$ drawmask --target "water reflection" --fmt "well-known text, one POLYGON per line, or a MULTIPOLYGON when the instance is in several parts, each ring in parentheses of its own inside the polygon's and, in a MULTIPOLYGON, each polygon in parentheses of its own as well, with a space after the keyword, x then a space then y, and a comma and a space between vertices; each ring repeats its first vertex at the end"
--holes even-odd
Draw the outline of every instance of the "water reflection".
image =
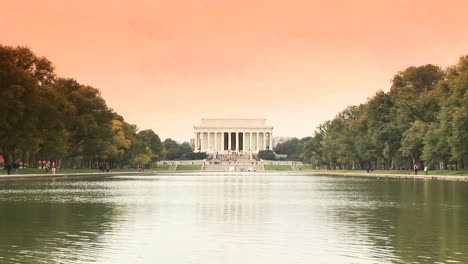
MULTIPOLYGON (((466 238, 468 234, 468 214, 467 205, 468 199, 466 185, 454 182, 418 181, 408 180, 403 182, 393 181, 389 182, 385 185, 378 185, 374 183, 373 189, 380 190, 387 187, 390 198, 399 206, 391 208, 379 208, 371 217, 376 218, 383 214, 391 223, 395 223, 395 228, 385 229, 384 236, 393 238, 390 242, 395 249, 395 253, 400 257, 402 263, 433 263, 439 261, 447 263, 468 262, 468 244, 466 238)), ((380 225, 375 225, 376 230, 380 225)))
POLYGON ((356 207, 351 211, 343 207, 336 211, 336 216, 333 221, 353 228, 350 234, 365 235, 365 239, 374 245, 370 254, 382 260, 389 260, 393 263, 465 263, 468 259, 468 246, 466 238, 468 234, 468 214, 467 207, 468 197, 466 192, 467 184, 454 182, 399 180, 370 180, 362 179, 350 183, 346 181, 337 182, 337 189, 344 200, 355 204, 368 200, 368 205, 356 207), (341 185, 348 185, 352 183, 357 190, 348 189, 341 185))
POLYGON ((247 231, 254 226, 257 232, 263 229, 271 216, 271 208, 270 204, 266 202, 270 198, 268 179, 262 176, 245 178, 241 176, 229 176, 225 177, 214 177, 210 179, 210 184, 197 184, 195 187, 195 196, 196 218, 197 224, 203 227, 206 232, 211 232, 215 231, 213 235, 219 235, 219 232, 237 233, 247 231))
POLYGON ((111 224, 120 213, 117 207, 107 204, 80 202, 82 196, 99 197, 105 195, 106 190, 102 185, 98 188, 93 184, 84 183, 78 184, 67 182, 23 182, 19 183, 0 183, 0 263, 84 263, 94 261, 102 244, 102 235, 112 229, 111 224), (77 254, 77 252, 86 252, 86 254, 77 254))
POLYGON ((165 174, 156 176, 124 177, 92 181, 34 182, 0 183, 0 262, 17 263, 136 263, 325 263, 431 263, 468 262, 468 200, 466 183, 452 182, 305 176, 287 176, 263 174, 194 174, 180 175, 165 174))

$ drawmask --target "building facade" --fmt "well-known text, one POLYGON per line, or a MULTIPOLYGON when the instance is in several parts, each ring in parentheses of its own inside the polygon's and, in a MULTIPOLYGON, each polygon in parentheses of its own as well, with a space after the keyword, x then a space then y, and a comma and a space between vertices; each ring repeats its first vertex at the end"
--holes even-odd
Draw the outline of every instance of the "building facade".
POLYGON ((233 151, 243 153, 257 153, 261 150, 272 150, 273 143, 272 136, 273 126, 266 125, 266 119, 202 119, 200 126, 194 126, 195 131, 194 146, 194 151, 201 152, 225 154, 233 152, 233 151))

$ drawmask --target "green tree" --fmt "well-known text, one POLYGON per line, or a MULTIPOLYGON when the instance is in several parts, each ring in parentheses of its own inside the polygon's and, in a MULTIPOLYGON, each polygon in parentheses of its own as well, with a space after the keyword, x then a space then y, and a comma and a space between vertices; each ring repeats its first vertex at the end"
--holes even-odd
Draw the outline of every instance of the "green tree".
POLYGON ((139 164, 147 164, 161 158, 162 152, 162 145, 160 139, 153 131, 145 130, 138 133, 136 126, 129 124, 120 116, 107 106, 98 89, 79 83, 75 80, 56 77, 52 63, 45 58, 37 56, 27 47, 10 47, 0 45, 0 96, 4 103, 0 104, 0 152, 8 162, 22 157, 23 161, 32 157, 43 160, 58 160, 62 167, 79 167, 96 168, 101 162, 109 162, 118 167, 139 164))
POLYGON ((258 159, 269 160, 275 160, 275 155, 273 151, 269 150, 263 150, 259 151, 259 152, 257 156, 258 159))
POLYGON ((292 138, 292 139, 286 141, 282 143, 277 145, 274 149, 274 152, 278 154, 284 154, 288 155, 287 158, 289 160, 299 160, 299 156, 301 155, 302 151, 302 145, 300 140, 296 138, 292 138))
POLYGON ((42 117, 50 114, 54 112, 54 104, 47 104, 44 99, 49 93, 46 86, 42 85, 47 82, 52 81, 54 77, 53 69, 48 61, 44 58, 39 58, 27 48, 22 47, 14 48, 0 45, 0 97, 4 101, 0 106, 0 152, 4 155, 7 162, 11 159, 17 160, 19 152, 25 153, 37 150, 41 138, 41 134, 50 132, 51 128, 54 128, 56 121, 52 120, 48 126, 42 122, 42 117))

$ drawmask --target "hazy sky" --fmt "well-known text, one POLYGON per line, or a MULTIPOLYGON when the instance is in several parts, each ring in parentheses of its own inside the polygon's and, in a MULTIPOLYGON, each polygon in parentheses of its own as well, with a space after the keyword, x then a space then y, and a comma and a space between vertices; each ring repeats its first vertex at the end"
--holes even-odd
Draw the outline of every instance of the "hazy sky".
POLYGON ((0 0, 0 43, 4 45, 27 45, 39 55, 45 56, 54 63, 59 76, 75 78, 80 82, 100 89, 109 106, 142 129, 152 128, 163 138, 171 137, 177 140, 187 140, 193 136, 193 127, 204 117, 264 117, 274 128, 274 135, 305 137, 312 134, 317 125, 333 117, 348 105, 362 103, 380 89, 388 90, 391 78, 396 72, 409 66, 432 63, 444 66, 454 64, 461 55, 468 54, 468 0, 326 0, 314 1, 286 0, 282 1, 238 0, 151 0, 146 1, 94 0, 67 1, 61 0, 20 1, 0 0))

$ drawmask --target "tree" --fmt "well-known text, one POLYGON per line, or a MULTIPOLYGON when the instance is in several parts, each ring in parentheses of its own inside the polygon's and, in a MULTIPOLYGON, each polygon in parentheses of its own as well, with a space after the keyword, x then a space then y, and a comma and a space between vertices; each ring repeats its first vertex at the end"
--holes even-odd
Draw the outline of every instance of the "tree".
MULTIPOLYGON (((52 80, 54 76, 53 69, 48 61, 43 58, 39 58, 27 48, 22 47, 14 48, 0 45, 0 96, 4 103, 0 104, 0 146, 0 150, 8 163, 10 159, 18 159, 17 155, 21 152, 32 151, 38 148, 40 134, 50 129, 41 122, 41 116, 50 114, 54 112, 54 104, 47 105, 44 101, 44 96, 48 95, 47 87, 40 85, 46 82, 45 80, 52 80)), ((55 127, 53 119, 49 127, 55 127)))
POLYGON ((447 135, 447 141, 451 151, 451 160, 458 163, 463 168, 468 168, 468 101, 468 56, 464 56, 459 59, 458 64, 449 68, 447 76, 446 85, 441 86, 441 89, 446 92, 446 97, 442 104, 442 108, 439 116, 441 127, 444 128, 447 135))
POLYGON ((302 152, 302 145, 299 139, 295 138, 294 138, 277 145, 274 149, 274 152, 278 154, 286 154, 289 161, 290 160, 298 160, 300 155, 302 152))
POLYGON ((148 148, 152 153, 151 161, 161 160, 162 156, 162 151, 163 147, 160 139, 158 135, 152 130, 147 129, 149 130, 143 130, 138 133, 137 137, 143 142, 144 146, 144 148, 148 148))
MULTIPOLYGON (((439 67, 431 64, 415 67, 410 67, 397 73, 392 80, 392 84, 389 92, 379 91, 364 104, 357 106, 350 106, 338 114, 334 119, 327 121, 318 127, 313 137, 304 142, 301 155, 305 161, 310 161, 313 165, 332 169, 337 168, 341 169, 348 168, 361 169, 370 167, 381 169, 389 169, 410 168, 412 164, 421 162, 442 168, 446 168, 446 164, 450 161, 462 167, 468 167, 468 108, 467 104, 468 100, 467 90, 468 84, 468 55, 459 59, 458 64, 443 70, 439 67)), ((281 152, 287 152, 283 148, 277 148, 281 152)))
POLYGON ((128 124, 124 119, 108 107, 99 90, 93 87, 81 84, 75 80, 56 77, 52 63, 45 58, 37 56, 27 47, 10 47, 0 45, 0 97, 4 101, 0 105, 0 154, 4 156, 7 163, 22 156, 23 162, 31 157, 43 160, 57 160, 63 168, 67 167, 96 168, 101 162, 111 162, 115 166, 132 166, 136 163, 144 165, 162 158, 162 144, 157 134, 150 130, 144 130, 137 133, 138 129, 135 125, 128 124))
POLYGON ((257 159, 270 160, 275 160, 275 155, 273 151, 269 150, 263 150, 259 151, 257 157, 259 158, 257 159))

